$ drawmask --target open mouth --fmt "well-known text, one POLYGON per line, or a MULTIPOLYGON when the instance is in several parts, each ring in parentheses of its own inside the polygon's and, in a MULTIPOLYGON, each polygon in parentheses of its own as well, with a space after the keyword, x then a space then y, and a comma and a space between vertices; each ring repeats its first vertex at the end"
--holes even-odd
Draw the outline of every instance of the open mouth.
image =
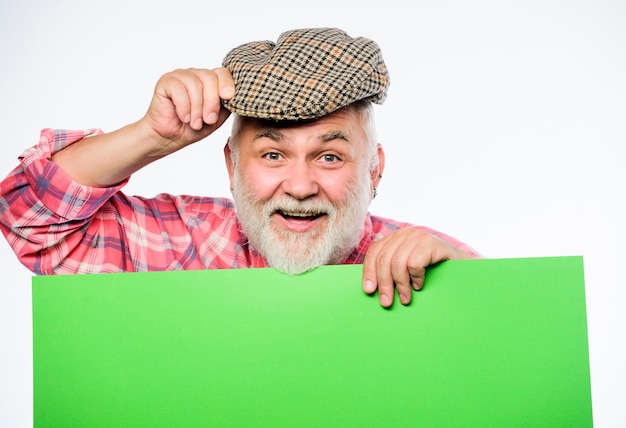
POLYGON ((327 212, 313 211, 299 211, 275 210, 273 216, 277 219, 279 224, 285 229, 294 232, 307 232, 312 230, 327 216, 327 212))
POLYGON ((304 220, 313 221, 327 214, 324 212, 302 212, 286 211, 278 210, 274 213, 279 215, 288 220, 304 220))

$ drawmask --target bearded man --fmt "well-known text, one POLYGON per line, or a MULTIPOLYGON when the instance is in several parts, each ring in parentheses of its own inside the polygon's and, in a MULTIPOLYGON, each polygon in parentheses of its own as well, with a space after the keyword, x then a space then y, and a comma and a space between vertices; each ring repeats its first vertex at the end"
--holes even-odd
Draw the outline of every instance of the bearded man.
POLYGON ((367 210, 383 175, 385 160, 383 148, 377 143, 372 104, 385 101, 390 79, 377 43, 363 37, 353 38, 339 29, 317 28, 286 31, 276 42, 253 42, 237 47, 227 54, 221 67, 210 69, 179 69, 161 76, 145 117, 114 132, 42 130, 40 142, 20 156, 20 164, 0 185, 0 227, 23 264, 38 274, 272 267, 289 274, 299 274, 326 264, 363 264, 363 290, 368 293, 378 292, 381 305, 390 307, 396 290, 402 304, 410 304, 413 289, 422 289, 426 267, 444 260, 481 257, 472 248, 447 235, 427 228, 370 215, 367 210), (130 197, 121 192, 131 175, 146 165, 205 138, 225 123, 233 113, 232 131, 224 151, 234 199, 162 195, 153 198, 130 197))

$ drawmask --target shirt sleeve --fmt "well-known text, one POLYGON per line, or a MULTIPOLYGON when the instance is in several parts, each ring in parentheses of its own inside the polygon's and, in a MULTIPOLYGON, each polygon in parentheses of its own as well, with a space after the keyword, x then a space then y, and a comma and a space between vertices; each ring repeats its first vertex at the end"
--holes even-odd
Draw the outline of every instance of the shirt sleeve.
POLYGON ((103 132, 96 129, 75 131, 44 129, 41 133, 39 143, 25 151, 19 158, 19 164, 0 184, 0 228, 20 260, 24 265, 37 274, 59 273, 57 268, 64 259, 70 256, 80 243, 91 218, 107 201, 125 185, 125 181, 116 186, 105 188, 95 188, 81 185, 72 180, 59 166, 50 160, 54 153, 80 140, 103 132))

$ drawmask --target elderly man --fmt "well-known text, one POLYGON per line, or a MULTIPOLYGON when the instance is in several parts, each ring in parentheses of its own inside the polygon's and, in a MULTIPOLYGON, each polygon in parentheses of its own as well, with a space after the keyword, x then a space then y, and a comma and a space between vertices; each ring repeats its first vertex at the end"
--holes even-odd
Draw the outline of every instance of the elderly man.
POLYGON ((377 143, 372 104, 384 102, 390 80, 378 46, 367 38, 352 38, 339 29, 317 28, 284 32, 276 42, 252 42, 231 50, 220 68, 176 70, 160 77, 145 117, 115 132, 43 130, 40 142, 21 156, 19 166, 0 184, 0 227, 22 262, 37 274, 80 273, 257 267, 271 266, 290 274, 298 274, 326 264, 364 263, 363 290, 369 294, 378 290, 381 306, 390 307, 396 290, 403 305, 411 302, 412 290, 422 289, 426 267, 442 260, 479 257, 471 248, 451 237, 422 226, 416 226, 368 215, 368 206, 384 173, 385 159, 382 147, 377 143), (234 202, 221 198, 160 195, 151 199, 127 196, 120 191, 133 173, 158 159, 205 138, 222 125, 233 112, 232 133, 224 149, 234 202))

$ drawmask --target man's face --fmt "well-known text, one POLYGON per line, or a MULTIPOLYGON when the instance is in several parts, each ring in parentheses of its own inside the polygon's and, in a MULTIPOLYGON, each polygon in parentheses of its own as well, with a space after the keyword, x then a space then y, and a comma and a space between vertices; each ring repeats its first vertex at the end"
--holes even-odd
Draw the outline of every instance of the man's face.
POLYGON ((372 194, 373 185, 377 182, 383 163, 372 172, 369 168, 372 152, 357 112, 351 108, 344 108, 314 121, 285 123, 245 118, 237 135, 238 161, 235 166, 231 161, 229 149, 226 147, 226 156, 235 202, 242 227, 252 246, 264 256, 270 265, 288 273, 297 274, 325 264, 341 263, 360 242, 364 221, 372 194))

